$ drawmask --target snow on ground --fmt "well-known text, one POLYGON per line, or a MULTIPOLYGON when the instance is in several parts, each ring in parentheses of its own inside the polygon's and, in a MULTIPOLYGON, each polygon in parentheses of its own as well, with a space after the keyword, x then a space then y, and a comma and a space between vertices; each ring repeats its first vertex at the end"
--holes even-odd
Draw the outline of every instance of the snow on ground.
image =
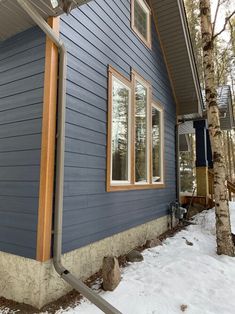
MULTIPOLYGON (((175 314, 183 312, 189 314, 231 314, 235 313, 235 258, 216 255, 215 226, 214 210, 209 210, 197 215, 194 221, 197 225, 190 225, 187 229, 180 232, 173 237, 165 240, 163 245, 154 248, 148 249, 143 252, 144 258, 144 262, 131 264, 122 270, 122 280, 120 284, 114 292, 100 292, 101 296, 117 308, 124 314, 175 314), (186 239, 194 244, 191 246, 186 243, 186 239)), ((58 311, 57 314, 97 314, 102 313, 99 309, 87 301, 83 301, 81 305, 65 311, 58 311)), ((235 203, 230 203, 232 226, 235 234, 235 203)))

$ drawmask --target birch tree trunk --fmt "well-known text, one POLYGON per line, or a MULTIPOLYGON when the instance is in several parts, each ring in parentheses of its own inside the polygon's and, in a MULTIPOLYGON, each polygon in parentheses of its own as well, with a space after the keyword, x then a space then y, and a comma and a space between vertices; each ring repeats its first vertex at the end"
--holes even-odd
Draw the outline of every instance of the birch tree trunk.
POLYGON ((230 137, 230 131, 226 131, 227 135, 227 139, 228 153, 228 157, 229 163, 228 161, 229 170, 228 172, 229 176, 229 180, 232 181, 232 167, 231 156, 231 152, 230 137))
POLYGON ((207 110, 208 126, 212 148, 214 168, 214 183, 215 201, 216 223, 217 253, 232 256, 234 256, 234 247, 232 239, 229 209, 228 198, 225 173, 226 173, 225 164, 225 158, 223 150, 223 143, 222 132, 220 127, 219 112, 217 101, 217 94, 215 86, 215 76, 213 56, 213 45, 212 30, 211 15, 210 0, 200 0, 200 7, 201 29, 202 36, 203 58, 203 62, 205 82, 206 104, 207 110))
POLYGON ((231 149, 232 155, 232 161, 233 169, 232 182, 234 182, 235 178, 235 158, 234 154, 235 156, 234 141, 234 131, 232 130, 230 134, 231 149))

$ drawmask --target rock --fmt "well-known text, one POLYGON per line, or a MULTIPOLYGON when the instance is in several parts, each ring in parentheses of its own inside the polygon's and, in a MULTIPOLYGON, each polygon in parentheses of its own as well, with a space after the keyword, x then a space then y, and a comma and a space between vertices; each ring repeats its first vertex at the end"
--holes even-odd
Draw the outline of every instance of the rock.
POLYGON ((129 262, 139 262, 143 261, 143 257, 141 253, 140 252, 136 250, 133 250, 126 255, 126 260, 129 262))
POLYGON ((189 242, 184 236, 183 239, 185 239, 186 244, 190 246, 193 246, 193 244, 190 240, 189 242))
POLYGON ((160 239, 156 238, 157 239, 151 239, 146 241, 146 245, 145 243, 146 248, 152 248, 157 246, 162 245, 162 243, 160 239))
POLYGON ((107 256, 109 257, 104 257, 103 262, 102 271, 103 285, 103 289, 107 291, 112 291, 117 287, 121 280, 121 275, 118 260, 117 258, 112 256, 107 256))
POLYGON ((185 312, 187 310, 188 306, 184 304, 182 304, 181 307, 180 307, 182 312, 185 312))
POLYGON ((194 244, 186 239, 186 244, 190 246, 194 246, 192 245, 194 244))

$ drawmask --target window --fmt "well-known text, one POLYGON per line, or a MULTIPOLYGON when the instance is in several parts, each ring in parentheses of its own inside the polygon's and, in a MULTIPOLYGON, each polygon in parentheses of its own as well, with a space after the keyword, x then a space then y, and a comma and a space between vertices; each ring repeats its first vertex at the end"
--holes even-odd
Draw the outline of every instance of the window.
POLYGON ((132 78, 131 82, 120 74, 110 66, 109 69, 109 99, 108 122, 107 161, 107 191, 134 189, 140 189, 164 187, 163 164, 163 110, 161 106, 151 102, 151 85, 140 76, 136 72, 132 71, 132 78))
POLYGON ((148 88, 140 83, 138 80, 135 80, 135 183, 148 183, 148 139, 147 135, 148 131, 147 129, 148 121, 148 88))
POLYGON ((163 140, 163 112, 161 107, 156 104, 152 104, 152 109, 151 116, 152 124, 151 126, 152 132, 152 182, 153 184, 164 181, 163 180, 163 166, 162 168, 163 160, 163 148, 162 144, 163 140))
POLYGON ((131 86, 129 81, 124 78, 115 71, 110 68, 111 73, 110 76, 110 85, 111 89, 110 102, 111 103, 110 114, 111 142, 111 158, 110 162, 111 164, 110 179, 113 184, 123 184, 130 183, 130 120, 131 98, 131 86))
POLYGON ((145 1, 146 0, 132 0, 131 5, 131 24, 132 28, 136 33, 144 42, 150 49, 151 46, 151 11, 148 5, 145 1))

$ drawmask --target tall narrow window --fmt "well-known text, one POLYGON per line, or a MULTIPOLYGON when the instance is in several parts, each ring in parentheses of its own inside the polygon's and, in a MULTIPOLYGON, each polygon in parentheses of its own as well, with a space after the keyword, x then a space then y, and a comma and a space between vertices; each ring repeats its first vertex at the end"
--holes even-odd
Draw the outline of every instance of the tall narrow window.
POLYGON ((151 12, 149 7, 145 1, 146 0, 132 0, 132 13, 131 22, 132 28, 136 33, 144 42, 149 48, 151 45, 151 32, 150 28, 151 12))
POLYGON ((163 110, 161 106, 151 102, 151 84, 133 70, 131 74, 131 81, 118 72, 111 66, 109 66, 109 95, 107 152, 107 191, 119 191, 141 189, 164 188, 163 153, 163 110))
POLYGON ((147 132, 148 118, 148 88, 143 85, 138 81, 136 79, 135 86, 135 181, 138 183, 147 183, 148 179, 148 136, 147 132))
POLYGON ((163 139, 163 135, 162 132, 163 128, 163 124, 162 109, 156 105, 154 103, 152 106, 152 183, 158 183, 163 181, 163 150, 162 152, 163 147, 162 143, 163 139))
POLYGON ((130 108, 131 92, 130 88, 121 81, 114 76, 112 76, 112 134, 111 139, 112 155, 112 159, 111 180, 114 184, 115 182, 119 183, 122 182, 127 183, 130 181, 129 168, 130 155, 129 150, 130 152, 129 145, 130 147, 129 140, 130 136, 129 132, 130 126, 129 119, 130 121, 130 108))

